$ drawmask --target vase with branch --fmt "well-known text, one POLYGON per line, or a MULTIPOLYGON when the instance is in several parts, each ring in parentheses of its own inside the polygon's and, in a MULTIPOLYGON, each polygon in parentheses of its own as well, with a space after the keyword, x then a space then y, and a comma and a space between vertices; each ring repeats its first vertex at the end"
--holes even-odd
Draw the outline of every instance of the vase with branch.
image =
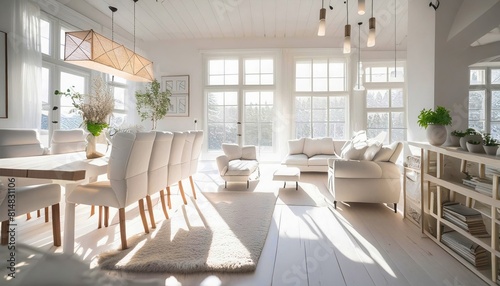
POLYGON ((142 121, 149 119, 152 123, 152 130, 156 130, 158 121, 165 117, 171 105, 170 100, 171 93, 167 88, 164 92, 160 90, 160 84, 156 79, 149 83, 146 87, 145 92, 139 91, 135 92, 136 102, 136 108, 139 115, 142 121))
POLYGON ((96 77, 93 82, 92 91, 90 94, 82 94, 74 90, 74 87, 69 88, 65 91, 56 90, 54 94, 69 97, 72 101, 73 109, 69 112, 75 112, 81 115, 83 119, 83 125, 89 133, 87 137, 87 149, 86 147, 87 158, 96 158, 104 155, 96 151, 97 137, 109 126, 108 121, 114 109, 114 98, 109 88, 101 77, 96 77))

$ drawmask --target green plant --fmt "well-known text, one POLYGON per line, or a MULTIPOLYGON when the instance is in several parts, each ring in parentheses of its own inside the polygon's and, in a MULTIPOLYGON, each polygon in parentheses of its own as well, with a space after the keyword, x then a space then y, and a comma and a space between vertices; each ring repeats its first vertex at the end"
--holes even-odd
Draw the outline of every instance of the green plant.
POLYGON ((135 93, 136 101, 137 101, 136 106, 137 111, 142 121, 149 119, 152 121, 152 130, 156 129, 157 121, 165 117, 171 105, 170 100, 171 92, 168 90, 160 91, 160 84, 156 79, 147 85, 145 92, 138 91, 135 93))
POLYGON ((455 130, 451 132, 451 135, 459 137, 464 137, 468 135, 476 135, 480 133, 476 132, 473 128, 467 128, 465 131, 455 130))
POLYGON ((430 109, 422 109, 418 117, 417 123, 418 123, 420 127, 427 128, 429 124, 430 125, 451 125, 452 121, 452 119, 449 110, 448 111, 445 107, 439 106, 434 110, 430 109))
POLYGON ((474 145, 478 145, 482 143, 479 141, 470 140, 468 141, 467 142, 474 145))
POLYGON ((483 136, 483 145, 488 146, 495 146, 499 145, 499 143, 496 139, 492 138, 490 133, 484 133, 483 136))

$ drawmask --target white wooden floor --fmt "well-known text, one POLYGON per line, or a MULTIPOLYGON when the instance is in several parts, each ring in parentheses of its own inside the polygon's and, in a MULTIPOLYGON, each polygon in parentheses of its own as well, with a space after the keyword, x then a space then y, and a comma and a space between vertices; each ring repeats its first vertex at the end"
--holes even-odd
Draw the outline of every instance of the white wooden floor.
MULTIPOLYGON (((165 285, 487 285, 483 281, 430 240, 421 234, 419 229, 412 223, 403 219, 401 213, 395 214, 391 208, 381 204, 338 204, 338 208, 301 205, 290 206, 279 202, 275 209, 267 240, 255 272, 245 274, 203 273, 192 275, 164 274, 131 274, 115 272, 107 274, 114 277, 138 280, 151 279, 165 281, 165 285)), ((116 210, 110 209, 111 225, 107 228, 97 229, 97 215, 89 217, 89 206, 77 206, 76 252, 78 256, 94 267, 97 255, 103 251, 120 248, 118 221, 116 210)), ((56 248, 52 246, 51 226, 36 218, 29 221, 24 221, 25 216, 18 219, 19 224, 17 241, 26 243, 49 252, 62 252, 62 247, 56 248)), ((215 165, 206 163, 201 166, 201 172, 194 177, 198 191, 216 191, 224 186, 215 169, 215 165)), ((130 241, 136 235, 143 232, 142 224, 135 205, 127 210, 127 235, 130 241)), ((313 184, 329 199, 326 187, 326 173, 302 173, 301 183, 305 184, 313 184)), ((251 185, 269 184, 277 189, 282 187, 282 182, 271 182, 272 173, 279 165, 261 164, 261 179, 251 185)), ((173 194, 172 199, 174 206, 169 212, 171 219, 177 219, 180 209, 181 197, 173 194)), ((156 195, 153 199, 155 215, 158 223, 164 220, 158 199, 156 195)), ((229 184, 229 188, 245 190, 245 185, 229 184)), ((187 181, 185 189, 187 194, 192 195, 187 181)), ((60 213, 64 214, 64 205, 60 213)))

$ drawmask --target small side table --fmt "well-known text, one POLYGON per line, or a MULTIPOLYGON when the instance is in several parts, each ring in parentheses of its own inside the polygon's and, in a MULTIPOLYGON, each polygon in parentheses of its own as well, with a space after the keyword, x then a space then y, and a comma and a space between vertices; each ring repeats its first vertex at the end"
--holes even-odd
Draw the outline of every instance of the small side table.
POLYGON ((273 176, 273 180, 276 181, 284 181, 284 189, 286 186, 286 182, 289 181, 295 181, 296 183, 296 190, 298 190, 298 182, 300 179, 300 169, 296 167, 286 167, 278 169, 274 172, 273 176))

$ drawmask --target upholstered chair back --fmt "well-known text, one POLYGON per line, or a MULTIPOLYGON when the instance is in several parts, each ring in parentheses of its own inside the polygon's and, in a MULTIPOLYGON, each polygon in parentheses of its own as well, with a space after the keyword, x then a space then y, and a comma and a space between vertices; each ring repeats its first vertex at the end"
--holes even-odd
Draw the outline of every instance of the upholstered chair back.
POLYGON ((148 168, 153 145, 156 133, 152 132, 138 132, 137 134, 121 132, 114 135, 113 142, 113 147, 110 156, 108 168, 108 178, 120 206, 125 207, 143 198, 147 195, 148 176, 148 168))
POLYGON ((36 156, 45 154, 45 150, 39 140, 38 133, 36 130, 30 129, 0 129, 0 158, 11 158, 15 157, 36 156))
POLYGON ((53 134, 52 134, 50 150, 51 154, 57 154, 75 152, 84 151, 86 147, 85 132, 81 129, 75 129, 71 130, 54 130, 53 134))
POLYGON ((196 135, 194 132, 185 132, 186 136, 186 138, 182 154, 181 162, 181 178, 184 179, 189 177, 191 168, 190 169, 192 150, 193 152, 193 145, 196 135))
POLYGON ((168 176, 167 185, 169 186, 174 184, 181 180, 182 180, 182 171, 181 167, 183 151, 186 139, 187 134, 182 132, 174 132, 174 136, 171 149, 169 162, 168 167, 168 176))
POLYGON ((189 131, 195 133, 195 139, 194 139, 192 151, 191 156, 190 171, 190 175, 196 174, 197 173, 199 157, 200 157, 203 141, 203 131, 199 130, 200 131, 189 131))
POLYGON ((170 132, 163 132, 157 131, 152 150, 151 154, 151 158, 149 163, 148 176, 148 194, 151 195, 163 189, 167 186, 168 170, 168 166, 173 138, 174 138, 174 134, 170 132))

